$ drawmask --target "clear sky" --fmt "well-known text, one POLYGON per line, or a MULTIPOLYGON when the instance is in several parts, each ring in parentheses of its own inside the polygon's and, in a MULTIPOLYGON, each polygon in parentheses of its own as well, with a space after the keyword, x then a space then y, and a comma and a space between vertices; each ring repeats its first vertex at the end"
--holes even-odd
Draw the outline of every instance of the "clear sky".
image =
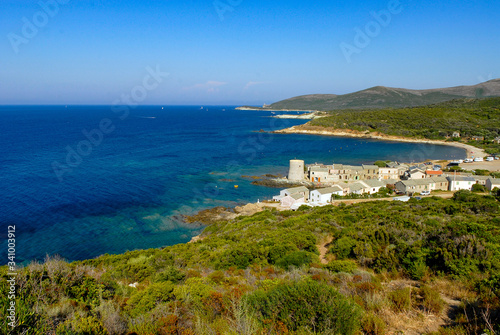
POLYGON ((417 89, 476 84, 486 80, 500 77, 500 1, 487 0, 420 0, 383 0, 330 1, 260 0, 56 0, 0 0, 0 104, 111 104, 133 93, 141 104, 253 104, 260 105, 303 94, 320 93, 344 94, 378 85, 417 89), (148 73, 152 71, 162 72, 157 82, 148 73))

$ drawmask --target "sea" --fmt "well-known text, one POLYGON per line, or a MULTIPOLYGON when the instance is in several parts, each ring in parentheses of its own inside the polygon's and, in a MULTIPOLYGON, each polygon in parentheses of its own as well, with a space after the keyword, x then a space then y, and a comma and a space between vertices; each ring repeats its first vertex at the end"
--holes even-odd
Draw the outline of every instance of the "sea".
POLYGON ((270 111, 237 110, 234 106, 0 106, 0 234, 1 265, 7 263, 7 231, 9 226, 15 226, 15 258, 19 265, 57 255, 69 261, 88 259, 104 254, 114 254, 137 249, 158 248, 189 241, 205 228, 200 224, 186 224, 181 217, 215 206, 233 206, 269 199, 280 192, 276 189, 253 185, 251 176, 286 175, 290 159, 303 159, 307 163, 325 163, 362 164, 382 160, 409 162, 431 159, 465 159, 466 153, 463 149, 447 146, 297 134, 272 134, 271 131, 304 123, 308 120, 274 118, 270 111))

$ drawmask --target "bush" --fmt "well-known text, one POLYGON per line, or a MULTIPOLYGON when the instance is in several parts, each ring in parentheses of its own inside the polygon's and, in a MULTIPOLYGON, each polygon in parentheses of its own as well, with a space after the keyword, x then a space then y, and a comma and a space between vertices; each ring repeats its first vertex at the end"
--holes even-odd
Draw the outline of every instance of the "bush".
POLYGON ((318 257, 312 253, 304 251, 297 251, 290 253, 285 256, 277 261, 276 264, 278 266, 285 269, 289 269, 293 266, 294 267, 299 267, 303 265, 307 265, 313 262, 313 260, 318 257))
POLYGON ((346 236, 345 236, 336 240, 330 249, 330 252, 335 255, 338 259, 343 259, 347 258, 353 254, 353 250, 357 243, 353 238, 346 236))
POLYGON ((108 333, 103 326, 101 321, 97 317, 93 316, 85 316, 78 313, 72 320, 68 320, 58 326, 56 332, 57 335, 95 335, 93 334, 107 335, 108 333))
POLYGON ((277 264, 275 263, 289 253, 293 252, 298 251, 298 249, 294 244, 290 243, 285 243, 287 244, 277 244, 271 247, 269 251, 269 255, 268 258, 270 263, 273 264, 277 264))
POLYGON ((173 283, 177 283, 183 280, 184 280, 185 276, 187 276, 178 269, 173 266, 168 266, 164 271, 159 273, 156 278, 157 281, 169 281, 173 283))
POLYGON ((376 315, 372 313, 370 313, 365 315, 362 321, 362 327, 364 334, 371 335, 381 335, 385 334, 385 330, 386 326, 384 321, 376 315))
POLYGON ((359 308, 340 294, 333 288, 325 284, 309 280, 280 284, 268 291, 258 290, 246 296, 245 301, 252 312, 256 314, 263 324, 271 322, 273 326, 281 323, 288 331, 305 330, 317 333, 352 334, 357 334, 360 327, 360 312, 359 308))
POLYGON ((438 292, 434 290, 430 287, 425 285, 420 288, 420 294, 422 297, 422 305, 426 310, 439 315, 443 311, 445 303, 438 292))
POLYGON ((409 287, 398 289, 391 291, 388 295, 389 300, 391 304, 391 308, 396 312, 406 312, 410 310, 411 306, 411 290, 412 289, 409 287))
POLYGON ((474 184, 472 187, 472 192, 485 192, 486 190, 485 186, 484 186, 480 184, 474 184))
POLYGON ((153 309, 158 303, 165 302, 169 300, 173 297, 174 284, 170 282, 161 282, 149 285, 145 290, 141 291, 136 291, 127 302, 132 316, 136 316, 147 312, 153 309))
POLYGON ((355 261, 351 260, 334 260, 327 263, 329 264, 324 265, 324 269, 325 268, 331 272, 335 273, 342 272, 352 273, 357 267, 357 265, 355 261))

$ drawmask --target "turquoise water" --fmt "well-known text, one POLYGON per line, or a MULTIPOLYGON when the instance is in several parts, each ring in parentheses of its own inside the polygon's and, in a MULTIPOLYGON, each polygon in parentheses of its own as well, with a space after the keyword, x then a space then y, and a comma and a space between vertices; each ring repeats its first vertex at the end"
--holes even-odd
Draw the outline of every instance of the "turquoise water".
POLYGON ((388 159, 408 162, 426 159, 456 159, 465 157, 465 151, 453 147, 318 136, 271 134, 258 132, 278 129, 300 124, 306 121, 269 118, 270 113, 262 111, 238 111, 230 106, 164 106, 136 107, 122 120, 123 113, 108 106, 15 106, 2 106, 0 110, 0 219, 2 223, 2 248, 6 248, 7 225, 17 225, 17 261, 28 261, 58 254, 70 261, 91 258, 106 253, 119 253, 129 250, 157 247, 187 242, 202 230, 201 226, 187 225, 177 218, 182 214, 191 214, 201 209, 217 206, 230 206, 272 197, 278 190, 253 185, 241 175, 286 174, 289 159, 300 158, 307 162, 358 164, 388 159))

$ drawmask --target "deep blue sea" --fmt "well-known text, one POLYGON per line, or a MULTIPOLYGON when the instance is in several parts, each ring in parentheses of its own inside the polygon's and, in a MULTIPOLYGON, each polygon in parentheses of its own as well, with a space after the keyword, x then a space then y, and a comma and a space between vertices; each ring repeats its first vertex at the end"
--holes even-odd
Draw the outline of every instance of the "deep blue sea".
MULTIPOLYGON (((107 253, 121 253, 128 250, 152 248, 187 242, 204 227, 184 224, 178 217, 182 214, 192 214, 201 209, 217 206, 230 206, 270 198, 277 193, 276 189, 252 185, 242 175, 286 174, 290 159, 299 158, 309 162, 357 164, 368 163, 380 159, 410 162, 426 159, 452 159, 465 157, 465 151, 453 147, 318 136, 273 134, 258 132, 290 127, 307 121, 270 118, 270 111, 239 111, 230 106, 149 106, 130 109, 102 106, 1 106, 0 111, 0 221, 2 225, 0 249, 7 251, 7 225, 16 225, 16 256, 18 262, 41 260, 47 255, 59 255, 69 260, 88 259, 107 253)), ((6 255, 0 262, 6 264, 6 255)))

